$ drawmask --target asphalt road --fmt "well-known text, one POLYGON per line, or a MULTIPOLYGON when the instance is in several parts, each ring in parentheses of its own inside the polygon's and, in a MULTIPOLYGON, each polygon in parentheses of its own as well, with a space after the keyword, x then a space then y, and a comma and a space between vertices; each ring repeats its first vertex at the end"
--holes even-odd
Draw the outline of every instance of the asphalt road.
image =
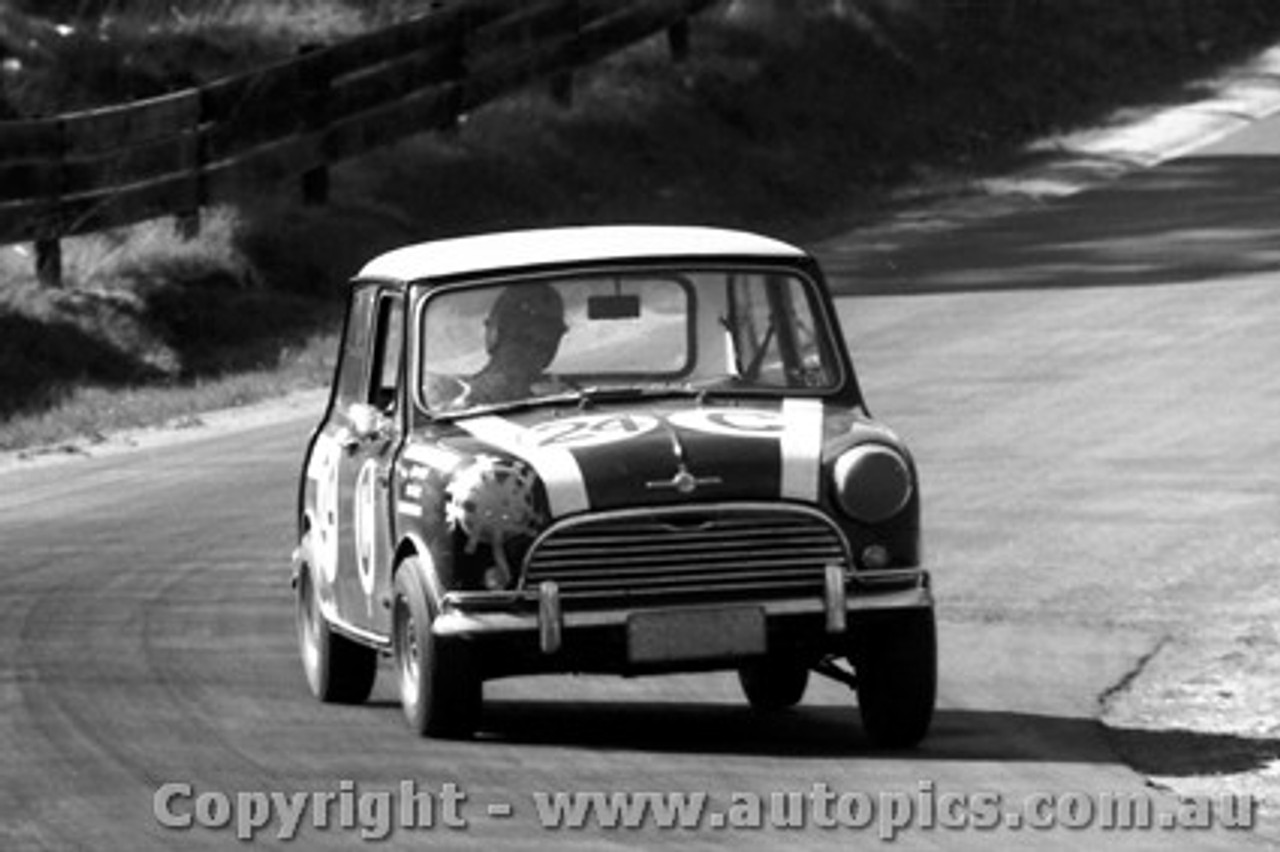
MULTIPOLYGON (((163 829, 153 813, 157 789, 188 783, 193 794, 306 793, 458 790, 464 828, 448 827, 439 801, 434 827, 396 831, 383 848, 866 848, 878 845, 878 820, 865 828, 823 827, 811 813, 805 828, 554 830, 539 826, 533 795, 553 791, 704 791, 726 806, 736 793, 897 793, 916 813, 898 848, 1267 848, 1277 833, 945 828, 927 815, 950 794, 1000 794, 1007 810, 1034 794, 1151 796, 1160 809, 1176 803, 1120 760, 1127 739, 1140 738, 1150 750, 1196 748, 1194 735, 1106 730, 1097 721, 1099 702, 1162 643, 1204 620, 1229 618, 1274 583, 1280 494, 1280 302, 1277 286, 1280 174, 1274 126, 1110 186, 1025 212, 864 251, 853 238, 826 246, 856 360, 873 409, 910 439, 923 472, 927 550, 941 606, 942 684, 935 730, 920 750, 896 755, 870 749, 845 688, 815 681, 801 709, 770 718, 748 712, 732 678, 718 675, 647 679, 537 678, 490 683, 482 737, 466 744, 414 739, 406 732, 387 676, 365 708, 320 707, 308 697, 295 650, 287 575, 293 497, 303 443, 316 409, 242 432, 195 432, 174 444, 0 473, 0 850, 238 848, 233 828, 163 829)), ((355 848, 359 830, 314 828, 309 810, 298 849, 355 848)), ((278 820, 259 830, 260 845, 277 846, 278 820)), ((1215 749, 1204 748, 1199 769, 1214 769, 1215 749)), ((194 802, 177 797, 173 810, 191 814, 194 802)), ((213 794, 203 816, 220 822, 213 794)))

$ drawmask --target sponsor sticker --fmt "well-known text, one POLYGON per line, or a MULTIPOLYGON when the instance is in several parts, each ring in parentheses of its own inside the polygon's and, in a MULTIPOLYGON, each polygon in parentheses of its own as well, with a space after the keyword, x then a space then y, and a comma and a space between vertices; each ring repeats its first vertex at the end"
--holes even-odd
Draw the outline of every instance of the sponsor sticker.
POLYGON ((376 497, 375 490, 377 463, 373 458, 365 462, 360 471, 356 483, 353 505, 353 524, 357 565, 361 585, 367 597, 373 595, 376 539, 376 497))

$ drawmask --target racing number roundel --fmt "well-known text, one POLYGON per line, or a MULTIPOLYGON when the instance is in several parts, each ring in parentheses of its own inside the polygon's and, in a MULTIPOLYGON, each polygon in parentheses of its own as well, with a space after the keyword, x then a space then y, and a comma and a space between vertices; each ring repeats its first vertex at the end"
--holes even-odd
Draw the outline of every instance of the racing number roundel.
POLYGON ((316 441, 309 474, 315 483, 315 511, 313 519, 312 552, 311 557, 325 582, 330 585, 336 580, 338 557, 338 484, 341 450, 336 441, 323 435, 316 441))

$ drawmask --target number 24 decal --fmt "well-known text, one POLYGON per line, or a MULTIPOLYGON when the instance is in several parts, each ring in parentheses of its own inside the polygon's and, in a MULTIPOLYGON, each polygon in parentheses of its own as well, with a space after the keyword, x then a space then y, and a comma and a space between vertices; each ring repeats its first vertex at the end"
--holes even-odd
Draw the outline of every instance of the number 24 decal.
MULTIPOLYGON (((658 427, 660 421, 651 415, 585 415, 546 422, 532 428, 533 441, 537 446, 567 448, 598 446, 631 439, 652 431, 658 427)), ((670 425, 701 432, 736 437, 777 438, 785 428, 781 412, 734 409, 699 409, 675 414, 667 418, 670 425)))
POLYGON ((653 430, 658 426, 658 419, 647 415, 588 415, 550 421, 533 427, 534 441, 538 446, 566 447, 582 447, 602 445, 632 438, 653 430))

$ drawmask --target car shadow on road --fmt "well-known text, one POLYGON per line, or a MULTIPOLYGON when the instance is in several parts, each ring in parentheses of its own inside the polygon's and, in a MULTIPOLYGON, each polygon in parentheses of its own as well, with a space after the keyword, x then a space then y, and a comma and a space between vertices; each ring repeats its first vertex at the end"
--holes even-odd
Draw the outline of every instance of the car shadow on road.
POLYGON ((1200 156, 1176 160, 1155 169, 1137 172, 1099 188, 1019 211, 1017 216, 979 216, 938 222, 922 228, 918 223, 861 242, 857 233, 829 245, 820 255, 834 291, 840 295, 901 295, 963 292, 1188 284, 1235 276, 1249 276, 1280 271, 1280 221, 1274 214, 1280 199, 1280 156, 1200 156))
POLYGON ((1280 739, 1239 737, 1235 735, 1207 733, 1179 729, 1156 730, 1115 728, 1107 727, 1105 733, 1111 746, 1124 762, 1146 776, 1183 777, 1245 773, 1260 770, 1280 759, 1280 739))
MULTIPOLYGON (((865 736, 853 701, 848 707, 804 706, 777 712, 761 712, 742 705, 712 702, 566 702, 541 700, 499 701, 487 701, 479 739, 526 745, 558 745, 596 749, 745 755, 809 759, 900 754, 876 749, 865 736)), ((914 760, 1089 763, 1100 764, 1128 762, 1148 774, 1180 774, 1177 755, 1184 755, 1186 772, 1239 771, 1258 767, 1280 755, 1280 740, 1247 741, 1239 738, 1177 731, 1125 731, 1105 728, 1097 719, 994 710, 944 709, 937 711, 929 737, 909 755, 914 760)))

